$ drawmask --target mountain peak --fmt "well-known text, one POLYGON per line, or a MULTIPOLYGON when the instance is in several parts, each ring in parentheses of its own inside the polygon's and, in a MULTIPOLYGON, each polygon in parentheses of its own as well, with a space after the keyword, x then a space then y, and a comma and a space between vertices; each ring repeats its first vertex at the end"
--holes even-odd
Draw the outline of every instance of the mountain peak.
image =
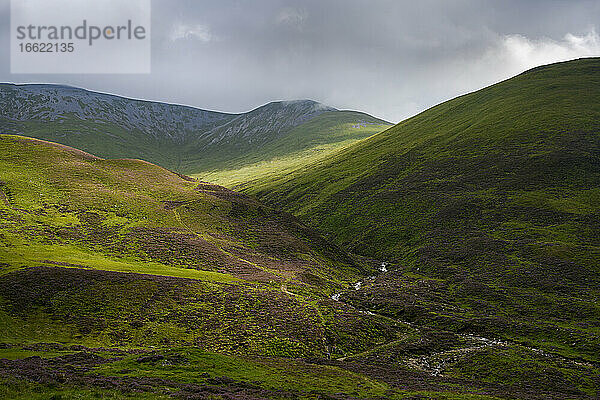
POLYGON ((270 102, 254 110, 268 109, 270 110, 279 109, 297 111, 301 111, 309 113, 315 112, 319 112, 338 111, 336 108, 328 106, 319 102, 313 100, 307 99, 298 99, 296 100, 286 100, 276 101, 270 102))
POLYGON ((245 142, 263 142, 283 135, 293 128, 325 112, 338 111, 337 109, 322 104, 312 100, 287 100, 270 102, 247 113, 239 114, 236 118, 224 125, 215 129, 211 133, 213 137, 212 143, 226 142, 230 141, 234 136, 240 138, 245 142))
POLYGON ((337 111, 337 109, 331 107, 319 102, 309 99, 300 99, 296 100, 286 100, 272 103, 279 103, 283 107, 311 107, 316 110, 337 111))

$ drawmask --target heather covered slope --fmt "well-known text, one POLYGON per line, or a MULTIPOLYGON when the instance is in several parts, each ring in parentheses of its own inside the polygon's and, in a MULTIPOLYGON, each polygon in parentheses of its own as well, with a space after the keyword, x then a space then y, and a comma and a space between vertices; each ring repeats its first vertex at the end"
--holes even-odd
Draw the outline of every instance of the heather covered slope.
POLYGON ((10 342, 53 341, 102 345, 138 346, 196 344, 206 349, 247 354, 303 356, 351 352, 370 348, 371 341, 392 340, 398 328, 332 301, 328 296, 364 273, 351 257, 296 221, 293 217, 273 210, 230 190, 196 181, 142 161, 134 160, 105 160, 72 148, 25 137, 4 135, 0 139, 1 222, 0 227, 0 297, 2 340, 10 342))
POLYGON ((23 137, 5 135, 0 137, 0 176, 5 223, 3 239, 9 248, 8 258, 20 255, 35 263, 54 263, 60 261, 85 264, 85 254, 91 252, 114 259, 115 263, 161 263, 173 270, 209 271, 252 281, 283 281, 300 282, 305 279, 335 280, 336 275, 357 270, 352 260, 344 253, 327 243, 313 231, 300 225, 291 216, 274 211, 242 195, 218 186, 196 181, 140 160, 105 160, 68 147, 23 137))
POLYGON ((336 156, 279 179, 261 182, 246 190, 262 200, 294 213, 346 249, 392 261, 390 271, 368 288, 347 294, 346 300, 384 313, 442 328, 505 337, 538 346, 553 352, 599 361, 600 276, 600 58, 591 58, 539 67, 511 79, 439 105, 340 152, 336 156))

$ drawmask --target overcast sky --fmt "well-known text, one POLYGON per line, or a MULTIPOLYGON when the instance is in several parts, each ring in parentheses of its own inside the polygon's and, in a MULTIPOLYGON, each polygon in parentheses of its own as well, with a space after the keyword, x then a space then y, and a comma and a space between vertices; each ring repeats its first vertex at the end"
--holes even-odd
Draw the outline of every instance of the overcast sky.
POLYGON ((310 98, 341 109, 356 109, 396 122, 445 100, 504 79, 537 65, 586 56, 600 56, 600 0, 504 0, 500 1, 472 0, 405 1, 401 0, 236 0, 154 0, 152 4, 152 73, 144 75, 10 75, 9 55, 10 0, 0 0, 0 82, 50 82, 67 84, 132 97, 186 104, 202 108, 241 113, 270 101, 310 98))

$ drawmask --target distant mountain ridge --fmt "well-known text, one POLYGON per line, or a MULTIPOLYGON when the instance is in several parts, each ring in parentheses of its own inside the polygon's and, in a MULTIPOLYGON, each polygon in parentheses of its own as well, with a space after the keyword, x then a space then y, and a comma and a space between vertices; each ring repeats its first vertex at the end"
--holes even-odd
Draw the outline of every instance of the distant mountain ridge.
POLYGON ((230 114, 203 110, 188 106, 132 99, 110 94, 99 93, 70 86, 46 84, 28 84, 24 85, 8 84, 0 84, 0 101, 3 106, 0 110, 0 118, 22 122, 36 119, 40 120, 57 121, 70 117, 84 120, 93 118, 97 121, 110 122, 118 124, 127 129, 138 129, 158 139, 160 133, 174 140, 182 140, 191 130, 206 130, 235 118, 236 114, 230 114))
MULTIPOLYGON (((109 158, 140 158, 169 168, 178 169, 182 162, 194 171, 195 165, 199 165, 198 170, 213 167, 202 159, 223 160, 240 156, 239 152, 254 150, 271 141, 283 137, 293 129, 324 113, 341 111, 311 100, 282 101, 272 102, 245 113, 236 114, 205 110, 188 106, 127 98, 68 86, 45 84, 0 84, 0 133, 25 135, 73 146, 109 158)), ((377 120, 365 114, 355 122, 372 122, 377 120)))

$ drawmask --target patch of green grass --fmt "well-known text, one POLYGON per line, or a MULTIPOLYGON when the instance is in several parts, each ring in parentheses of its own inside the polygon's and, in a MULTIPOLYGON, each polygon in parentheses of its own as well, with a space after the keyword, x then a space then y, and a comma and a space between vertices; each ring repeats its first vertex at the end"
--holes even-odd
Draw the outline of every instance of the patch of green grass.
POLYGON ((31 350, 19 348, 7 348, 5 349, 0 349, 0 359, 16 360, 34 356, 39 356, 43 358, 51 358, 74 353, 74 351, 68 350, 63 350, 43 351, 31 350))
POLYGON ((242 281, 228 274, 192 269, 180 268, 155 262, 129 258, 111 257, 96 251, 71 244, 58 244, 48 245, 28 242, 19 244, 13 242, 0 257, 0 262, 9 266, 0 268, 0 275, 13 271, 19 268, 45 265, 50 266, 57 265, 74 268, 86 268, 107 271, 149 274, 193 279, 214 282, 232 283, 242 281))
POLYGON ((22 380, 3 378, 0 381, 0 398, 4 399, 19 400, 58 400, 81 399, 114 399, 149 400, 168 399, 172 397, 153 393, 140 393, 132 392, 126 393, 114 390, 95 388, 85 388, 75 385, 60 385, 52 384, 48 385, 22 380))
POLYGON ((135 360, 140 356, 133 356, 96 368, 93 373, 111 376, 153 377, 183 382, 203 384, 210 378, 226 376, 237 381, 258 382, 260 386, 269 389, 279 389, 303 392, 344 393, 364 397, 382 396, 389 388, 388 386, 360 375, 336 367, 315 365, 288 359, 249 359, 210 353, 195 349, 186 348, 160 352, 165 360, 151 363, 140 363, 135 360), (168 361, 179 358, 184 361, 168 361), (124 374, 118 371, 131 371, 124 374))
POLYGON ((34 311, 25 316, 20 316, 12 315, 4 309, 6 305, 4 301, 1 302, 3 306, 0 310, 0 342, 5 343, 28 343, 47 342, 74 343, 95 346, 100 345, 99 341, 89 337, 84 338, 78 331, 76 326, 64 322, 53 319, 45 313, 40 311, 34 311))

